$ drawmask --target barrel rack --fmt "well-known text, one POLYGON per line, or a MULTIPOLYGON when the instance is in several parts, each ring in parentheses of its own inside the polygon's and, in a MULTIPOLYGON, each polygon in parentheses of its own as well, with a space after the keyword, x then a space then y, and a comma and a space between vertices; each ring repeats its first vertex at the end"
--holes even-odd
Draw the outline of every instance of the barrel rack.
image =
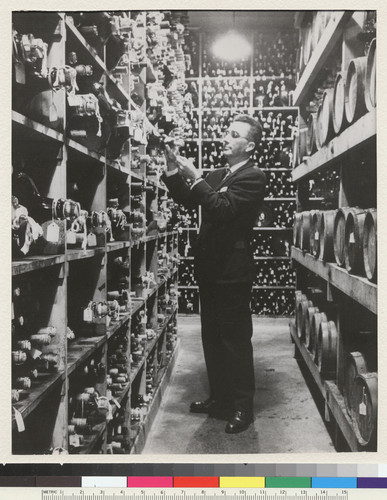
MULTIPOLYGON (((335 445, 338 451, 377 451, 376 431, 373 435, 373 440, 367 443, 361 442, 353 420, 347 409, 344 397, 345 361, 350 352, 358 350, 355 338, 356 328, 362 328, 373 332, 368 339, 376 358, 377 342, 377 285, 369 281, 366 277, 353 274, 332 262, 324 262, 310 254, 308 250, 292 246, 291 255, 297 274, 297 288, 309 298, 314 286, 321 290, 325 303, 336 306, 335 324, 337 331, 336 375, 332 380, 323 378, 313 355, 297 332, 295 319, 290 321, 290 333, 295 346, 295 357, 303 362, 323 399, 325 406, 325 420, 333 422, 335 445), (356 322, 360 317, 362 323, 359 327, 356 322)), ((301 155, 292 172, 293 182, 297 182, 297 211, 337 209, 343 207, 376 208, 376 107, 370 109, 327 143, 308 156, 301 155), (340 183, 335 206, 316 205, 309 196, 310 187, 318 175, 323 175, 335 168, 339 173, 340 183), (361 193, 364 184, 366 193, 361 193)), ((299 73, 298 83, 294 92, 293 104, 300 107, 300 129, 307 126, 303 120, 308 114, 312 97, 323 81, 322 75, 333 59, 339 54, 341 66, 340 70, 344 75, 352 59, 363 56, 365 51, 364 36, 367 26, 367 12, 338 11, 330 15, 330 20, 321 29, 321 19, 325 13, 309 12, 297 14, 294 26, 299 29, 300 36, 299 73), (311 50, 309 61, 302 62, 304 50, 311 50), (317 29, 322 30, 318 36, 312 31, 317 29), (306 41, 312 45, 309 49, 305 48, 306 41)))

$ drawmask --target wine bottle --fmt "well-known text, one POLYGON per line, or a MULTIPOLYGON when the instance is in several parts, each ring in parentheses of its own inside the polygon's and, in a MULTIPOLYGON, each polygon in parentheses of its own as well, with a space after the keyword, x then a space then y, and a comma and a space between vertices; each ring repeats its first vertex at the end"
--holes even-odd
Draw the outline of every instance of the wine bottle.
POLYGON ((73 219, 79 216, 80 212, 80 204, 69 199, 57 199, 41 196, 34 182, 30 176, 20 171, 13 179, 13 193, 18 199, 20 204, 24 206, 28 209, 29 215, 39 223, 47 221, 51 219, 63 219, 68 218, 73 219))

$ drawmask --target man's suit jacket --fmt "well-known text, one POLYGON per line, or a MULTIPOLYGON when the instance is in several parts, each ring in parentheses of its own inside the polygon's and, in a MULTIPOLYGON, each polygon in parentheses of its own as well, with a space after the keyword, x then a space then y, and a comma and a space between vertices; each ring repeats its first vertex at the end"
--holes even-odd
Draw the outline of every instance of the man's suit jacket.
POLYGON ((263 172, 250 159, 246 164, 223 179, 226 174, 226 168, 217 169, 209 173, 204 181, 200 181, 191 189, 184 181, 180 174, 169 176, 163 175, 162 179, 167 186, 173 199, 187 208, 202 206, 202 221, 196 246, 194 250, 195 260, 195 275, 198 282, 227 283, 252 282, 254 275, 254 263, 251 245, 252 231, 258 211, 263 202, 266 178, 263 172))

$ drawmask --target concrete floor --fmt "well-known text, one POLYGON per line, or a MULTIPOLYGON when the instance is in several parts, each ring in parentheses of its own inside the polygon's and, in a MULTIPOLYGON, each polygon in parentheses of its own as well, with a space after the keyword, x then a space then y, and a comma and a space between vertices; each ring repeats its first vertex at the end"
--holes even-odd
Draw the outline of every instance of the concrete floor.
POLYGON ((225 422, 199 414, 190 414, 189 409, 190 402, 206 398, 208 394, 207 383, 200 336, 200 320, 198 316, 183 317, 179 318, 180 349, 174 372, 142 454, 210 454, 284 453, 335 452, 332 442, 308 389, 296 361, 293 357, 294 347, 290 340, 288 319, 280 319, 254 318, 254 328, 253 343, 255 358, 256 394, 255 401, 255 422, 248 430, 236 435, 229 435, 224 432, 225 422))

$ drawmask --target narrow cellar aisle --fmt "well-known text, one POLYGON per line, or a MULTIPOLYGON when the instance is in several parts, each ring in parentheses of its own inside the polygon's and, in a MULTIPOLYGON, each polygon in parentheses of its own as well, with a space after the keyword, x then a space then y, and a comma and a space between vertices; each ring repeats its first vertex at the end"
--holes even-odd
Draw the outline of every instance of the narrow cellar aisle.
POLYGON ((179 318, 180 350, 172 379, 166 393, 144 449, 143 454, 263 453, 330 452, 335 451, 330 438, 295 359, 293 357, 294 347, 290 340, 288 319, 254 318, 254 328, 253 343, 255 355, 256 396, 255 401, 255 422, 248 430, 237 435, 229 435, 224 432, 225 422, 209 418, 205 415, 189 413, 189 403, 207 396, 207 383, 200 337, 200 317, 188 316, 179 318))

